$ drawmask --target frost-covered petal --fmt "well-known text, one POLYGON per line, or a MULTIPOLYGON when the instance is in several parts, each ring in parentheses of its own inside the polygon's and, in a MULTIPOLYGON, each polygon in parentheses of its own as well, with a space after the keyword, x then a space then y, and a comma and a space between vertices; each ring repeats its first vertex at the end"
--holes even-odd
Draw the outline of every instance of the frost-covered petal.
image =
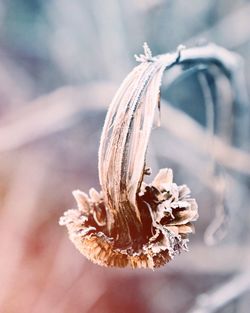
POLYGON ((92 187, 89 191, 89 194, 92 201, 97 203, 101 201, 101 197, 99 193, 93 188, 92 187))
POLYGON ((152 183, 152 185, 159 189, 160 189, 162 184, 167 184, 172 183, 173 179, 173 174, 172 169, 166 168, 160 170, 154 179, 152 183))
POLYGON ((189 196, 191 191, 190 190, 187 186, 188 185, 180 185, 179 188, 179 199, 182 200, 187 197, 189 196))
POLYGON ((72 193, 77 203, 78 209, 84 212, 89 213, 90 210, 89 201, 88 195, 80 190, 74 190, 72 193))

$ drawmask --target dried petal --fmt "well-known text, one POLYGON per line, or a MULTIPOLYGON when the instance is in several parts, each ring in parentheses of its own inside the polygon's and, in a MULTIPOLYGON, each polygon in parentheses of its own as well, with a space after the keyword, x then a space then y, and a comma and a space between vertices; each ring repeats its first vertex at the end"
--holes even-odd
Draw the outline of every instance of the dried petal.
POLYGON ((168 168, 163 168, 165 169, 160 169, 160 170, 154 179, 152 183, 156 188, 161 189, 159 188, 163 185, 161 184, 171 184, 173 181, 173 174, 172 170, 168 168))
POLYGON ((84 212, 89 213, 90 209, 89 203, 89 199, 86 193, 83 192, 79 190, 76 190, 72 192, 73 195, 76 200, 78 207, 78 209, 84 212))

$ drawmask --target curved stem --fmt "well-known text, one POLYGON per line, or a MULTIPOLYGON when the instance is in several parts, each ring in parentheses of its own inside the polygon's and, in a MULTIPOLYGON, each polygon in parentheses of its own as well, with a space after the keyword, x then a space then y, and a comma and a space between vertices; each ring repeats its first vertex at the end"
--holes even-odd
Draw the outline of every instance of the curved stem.
MULTIPOLYGON (((103 129, 99 151, 99 175, 108 215, 108 227, 111 233, 115 227, 118 238, 120 237, 124 243, 124 236, 116 229, 126 228, 128 238, 134 238, 133 229, 137 237, 141 230, 141 214, 136 202, 136 197, 142 180, 145 163, 145 159, 148 142, 153 122, 155 109, 158 103, 159 91, 164 71, 179 65, 191 68, 203 65, 207 67, 211 65, 216 65, 230 80, 235 91, 235 102, 240 103, 243 110, 248 110, 246 99, 246 93, 244 100, 238 93, 240 92, 238 79, 242 83, 241 75, 242 63, 239 56, 220 47, 213 44, 205 46, 179 50, 170 54, 164 54, 153 58, 150 51, 146 46, 144 55, 136 58, 142 63, 133 70, 123 82, 109 108, 103 129)), ((213 121, 208 122, 213 132, 213 121)), ((205 96, 207 101, 210 95, 207 93, 205 96)), ((248 122, 245 118, 244 123, 248 122)))

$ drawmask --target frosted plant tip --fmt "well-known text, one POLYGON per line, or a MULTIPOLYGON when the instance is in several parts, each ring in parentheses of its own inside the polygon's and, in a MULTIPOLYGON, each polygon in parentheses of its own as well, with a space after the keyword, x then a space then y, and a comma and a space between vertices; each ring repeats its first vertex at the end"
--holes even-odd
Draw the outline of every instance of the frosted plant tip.
POLYGON ((149 62, 153 62, 154 60, 154 56, 153 58, 152 53, 147 43, 145 41, 143 45, 144 53, 145 54, 140 54, 139 56, 135 54, 134 56, 137 62, 142 62, 140 63, 149 62))

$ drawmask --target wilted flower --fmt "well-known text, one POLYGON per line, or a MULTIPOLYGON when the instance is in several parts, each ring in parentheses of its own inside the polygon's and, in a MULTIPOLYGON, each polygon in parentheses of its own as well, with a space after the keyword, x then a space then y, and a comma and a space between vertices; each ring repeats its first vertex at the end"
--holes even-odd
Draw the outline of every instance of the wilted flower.
POLYGON ((66 211, 60 221, 60 225, 66 225, 68 229, 70 238, 80 252, 95 263, 107 266, 152 268, 158 267, 166 263, 182 250, 187 250, 188 234, 193 232, 193 227, 191 222, 196 220, 198 217, 196 201, 190 197, 190 189, 185 185, 178 186, 173 181, 173 175, 171 169, 162 169, 158 174, 150 185, 143 184, 140 192, 137 198, 137 203, 140 214, 142 226, 142 234, 141 238, 135 238, 135 244, 131 243, 130 247, 117 247, 115 238, 111 237, 110 232, 107 227, 107 216, 105 204, 102 195, 92 188, 89 196, 80 191, 74 191, 73 193, 78 205, 78 209, 70 210, 66 211))
POLYGON ((68 210, 60 220, 60 224, 67 226, 70 238, 80 252, 95 263, 106 266, 152 268, 158 267, 166 263, 182 250, 187 250, 188 236, 193 230, 191 222, 198 218, 196 200, 190 198, 190 191, 186 185, 178 186, 173 182, 172 169, 161 169, 152 184, 148 185, 143 182, 143 176, 149 174, 146 164, 146 154, 149 137, 154 118, 154 112, 159 100, 159 90, 164 69, 180 58, 180 50, 174 56, 167 54, 153 58, 151 51, 148 46, 144 43, 144 54, 136 58, 141 64, 134 69, 126 78, 117 92, 108 110, 101 138, 99 150, 99 176, 102 192, 98 192, 92 188, 88 195, 80 191, 73 192, 78 205, 78 210, 68 210))

